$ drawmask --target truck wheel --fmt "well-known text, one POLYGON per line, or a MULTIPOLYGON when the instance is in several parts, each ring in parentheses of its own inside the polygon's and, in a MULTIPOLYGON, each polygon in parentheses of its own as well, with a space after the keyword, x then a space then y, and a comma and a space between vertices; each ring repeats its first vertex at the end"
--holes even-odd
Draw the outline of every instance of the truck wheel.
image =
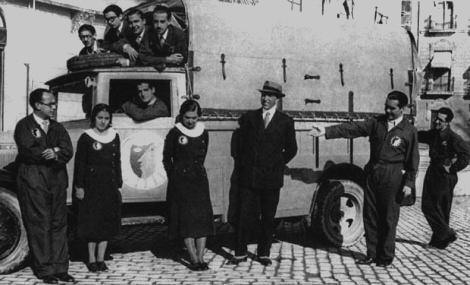
POLYGON ((328 242, 336 246, 351 246, 358 242, 362 237, 364 233, 363 220, 363 209, 364 205, 363 198, 364 192, 361 186, 349 180, 332 180, 322 184, 315 200, 315 205, 312 214, 312 233, 319 236, 328 242))
POLYGON ((21 214, 19 204, 16 195, 5 189, 0 187, 0 274, 8 273, 19 267, 25 260, 29 252, 29 250, 26 232, 21 219, 21 214))
POLYGON ((67 67, 69 71, 74 71, 92 68, 101 67, 118 66, 117 60, 124 57, 120 55, 115 53, 102 53, 100 54, 93 54, 89 55, 75 56, 67 60, 67 67))

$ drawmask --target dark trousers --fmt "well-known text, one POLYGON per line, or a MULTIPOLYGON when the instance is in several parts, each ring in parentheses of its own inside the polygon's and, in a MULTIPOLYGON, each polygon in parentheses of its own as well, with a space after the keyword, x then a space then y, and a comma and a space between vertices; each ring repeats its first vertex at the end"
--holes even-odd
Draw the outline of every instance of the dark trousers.
POLYGON ((398 223, 400 206, 398 202, 400 190, 402 192, 403 183, 402 164, 380 164, 374 166, 367 178, 368 185, 364 195, 364 209, 363 213, 367 251, 367 255, 380 261, 389 262, 393 260, 395 253, 395 244, 396 228, 398 223))
POLYGON ((455 233, 449 226, 449 222, 454 188, 458 179, 456 174, 452 174, 446 173, 442 166, 430 165, 426 173, 423 187, 422 208, 423 213, 433 232, 431 239, 431 242, 438 242, 446 239, 455 234, 455 233))
POLYGON ((279 200, 280 189, 260 189, 240 187, 240 209, 236 235, 236 241, 235 256, 242 256, 247 254, 247 244, 251 239, 256 238, 258 243, 257 252, 258 256, 265 256, 269 257, 271 245, 273 240, 274 228, 274 219, 279 200))
MULTIPOLYGON (((66 184, 63 180, 67 178, 66 175, 56 176, 57 171, 54 171, 45 166, 37 165, 22 165, 19 169, 17 180, 18 190, 18 196, 24 225, 26 229, 32 262, 32 268, 38 279, 48 275, 67 272, 69 263, 68 258, 67 231, 67 218, 66 195, 66 184)), ((66 173, 64 169, 62 173, 66 173)))

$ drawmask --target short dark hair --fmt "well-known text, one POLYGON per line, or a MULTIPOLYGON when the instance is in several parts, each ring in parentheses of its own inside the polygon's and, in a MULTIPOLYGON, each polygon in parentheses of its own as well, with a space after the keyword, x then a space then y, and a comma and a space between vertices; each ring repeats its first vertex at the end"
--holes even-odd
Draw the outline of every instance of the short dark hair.
POLYGON ((127 18, 132 15, 137 14, 139 15, 141 19, 145 19, 144 13, 140 10, 135 8, 130 9, 127 13, 127 18))
POLYGON ((387 99, 392 100, 397 100, 399 108, 402 108, 408 105, 408 99, 407 95, 400 91, 398 91, 394 90, 387 95, 387 99))
POLYGON ((163 5, 159 4, 158 6, 157 4, 153 11, 153 14, 158 13, 166 13, 167 15, 167 19, 170 20, 171 18, 171 12, 168 6, 167 5, 163 5))
POLYGON ((29 103, 31 107, 35 110, 36 110, 35 103, 42 102, 42 98, 44 93, 49 93, 51 92, 47 89, 43 88, 37 88, 30 93, 29 98, 29 103))
POLYGON ((102 103, 98 103, 100 104, 95 105, 92 111, 90 119, 90 127, 93 128, 96 126, 96 116, 97 116, 99 112, 104 111, 108 112, 110 116, 110 121, 108 127, 108 128, 111 127, 112 123, 112 113, 111 109, 109 105, 102 103))
POLYGON ((184 101, 180 108, 179 112, 179 116, 182 117, 186 112, 191 111, 196 111, 197 109, 197 115, 200 117, 202 115, 202 111, 200 106, 198 102, 194 100, 191 99, 184 101))
POLYGON ((113 12, 118 16, 122 15, 123 12, 121 8, 118 6, 114 4, 110 4, 112 5, 108 5, 103 11, 103 15, 104 15, 109 12, 113 12))
POLYGON ((78 32, 79 36, 81 32, 84 31, 89 31, 92 35, 96 35, 96 31, 94 27, 95 26, 93 26, 89 24, 84 24, 80 26, 78 30, 78 32))
POLYGON ((453 120, 454 116, 454 115, 451 109, 446 107, 442 107, 436 112, 439 113, 446 115, 446 122, 451 122, 453 120))

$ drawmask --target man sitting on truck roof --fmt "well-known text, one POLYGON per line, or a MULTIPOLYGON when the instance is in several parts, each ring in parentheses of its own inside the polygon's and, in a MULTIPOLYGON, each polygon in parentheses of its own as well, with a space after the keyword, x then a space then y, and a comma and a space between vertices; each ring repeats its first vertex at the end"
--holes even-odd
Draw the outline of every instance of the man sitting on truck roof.
POLYGON ((103 11, 103 15, 107 23, 107 26, 104 35, 103 44, 103 48, 107 50, 118 52, 119 45, 119 41, 124 38, 123 23, 123 12, 121 8, 115 4, 111 4, 106 7, 103 11))
POLYGON ((138 95, 126 102, 121 106, 122 111, 125 113, 135 121, 141 122, 153 119, 159 117, 166 117, 170 116, 169 110, 165 103, 161 100, 155 95, 155 87, 151 85, 149 81, 142 81, 137 84, 138 95))
POLYGON ((80 50, 79 55, 86 55, 99 53, 103 52, 103 50, 97 46, 96 38, 96 31, 94 27, 92 25, 88 24, 84 24, 79 27, 78 34, 80 39, 84 46, 85 47, 80 50))
POLYGON ((150 36, 142 47, 139 57, 142 65, 156 65, 163 64, 178 65, 184 63, 187 57, 187 51, 186 36, 182 30, 170 24, 171 20, 171 12, 169 7, 165 4, 160 4, 155 7, 152 14, 153 24, 153 28, 149 33, 150 36))
POLYGON ((143 12, 137 9, 131 9, 127 15, 127 21, 129 26, 129 30, 125 32, 124 37, 120 40, 114 45, 117 52, 123 53, 131 62, 127 62, 126 64, 120 61, 121 65, 135 65, 137 60, 139 56, 139 52, 142 47, 144 43, 148 41, 149 34, 149 29, 146 25, 146 21, 143 12))

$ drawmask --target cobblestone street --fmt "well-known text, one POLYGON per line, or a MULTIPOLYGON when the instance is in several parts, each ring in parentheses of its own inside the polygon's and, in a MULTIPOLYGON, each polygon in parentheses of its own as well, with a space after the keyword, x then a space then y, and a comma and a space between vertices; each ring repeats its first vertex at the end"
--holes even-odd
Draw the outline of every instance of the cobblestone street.
MULTIPOLYGON (((79 284, 183 284, 299 284, 470 284, 470 234, 468 226, 470 219, 470 197, 458 197, 454 201, 451 223, 458 235, 458 240, 445 250, 425 248, 430 236, 430 230, 420 210, 420 201, 413 207, 402 208, 397 237, 397 252, 393 265, 386 268, 366 265, 356 265, 353 259, 362 255, 365 251, 364 239, 352 248, 333 248, 314 243, 304 229, 302 223, 285 221, 280 224, 277 236, 279 241, 273 245, 271 256, 274 265, 266 267, 251 259, 236 266, 226 264, 226 257, 232 253, 224 244, 224 233, 220 234, 210 242, 206 258, 209 263, 210 270, 202 272, 192 272, 184 264, 186 257, 184 253, 173 255, 164 233, 165 227, 152 225, 124 227, 122 234, 111 246, 113 260, 107 262, 110 270, 104 273, 94 274, 88 272, 83 262, 71 261, 70 272, 77 280, 79 284)), ((0 276, 0 284, 42 284, 33 276, 31 268, 27 267, 15 273, 0 276)), ((250 251, 254 253, 255 247, 250 245, 250 251)))

